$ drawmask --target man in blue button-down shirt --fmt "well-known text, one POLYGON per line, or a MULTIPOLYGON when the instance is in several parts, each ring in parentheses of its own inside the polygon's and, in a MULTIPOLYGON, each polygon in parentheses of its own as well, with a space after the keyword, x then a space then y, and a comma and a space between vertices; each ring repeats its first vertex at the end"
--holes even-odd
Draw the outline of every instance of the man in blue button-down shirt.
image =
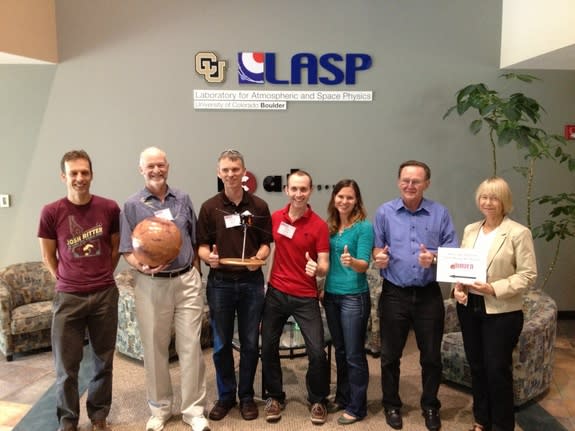
POLYGON ((401 163, 398 174, 398 185, 400 197, 385 203, 377 209, 374 221, 375 247, 373 253, 375 264, 380 269, 384 280, 379 304, 380 326, 382 342, 381 360, 383 403, 387 423, 394 429, 402 429, 401 404, 399 393, 400 361, 410 327, 413 327, 420 352, 423 391, 420 402, 426 426, 431 431, 437 431, 441 426, 439 413, 440 403, 437 397, 442 371, 440 350, 444 323, 444 305, 440 287, 436 281, 436 256, 438 247, 458 247, 457 236, 448 210, 440 204, 424 198, 423 194, 430 184, 430 169, 425 163, 412 160, 401 163))

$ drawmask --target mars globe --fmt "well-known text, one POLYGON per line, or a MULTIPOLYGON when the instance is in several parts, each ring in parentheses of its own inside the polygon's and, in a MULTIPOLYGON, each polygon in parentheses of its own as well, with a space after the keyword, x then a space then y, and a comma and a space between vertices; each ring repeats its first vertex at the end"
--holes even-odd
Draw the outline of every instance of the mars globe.
POLYGON ((180 232, 178 228, 172 221, 157 217, 149 217, 138 223, 132 233, 132 237, 133 253, 137 260, 143 264, 153 267, 170 263, 178 256, 182 241, 180 232))

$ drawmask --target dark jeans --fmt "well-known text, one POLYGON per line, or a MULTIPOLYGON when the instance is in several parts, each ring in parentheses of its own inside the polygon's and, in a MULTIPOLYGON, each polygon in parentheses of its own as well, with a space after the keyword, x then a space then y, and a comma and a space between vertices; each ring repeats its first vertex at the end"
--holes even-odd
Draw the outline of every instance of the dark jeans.
POLYGON ((369 372, 365 349, 365 344, 367 324, 370 313, 371 301, 369 291, 358 294, 348 294, 342 295, 325 293, 324 300, 324 305, 326 316, 334 347, 337 366, 337 381, 335 402, 344 407, 346 412, 357 418, 364 418, 367 414, 367 391, 369 379, 369 372))
POLYGON ((211 270, 208 277, 207 286, 207 297, 210 310, 211 325, 213 333, 213 358, 217 379, 218 399, 231 404, 236 402, 236 388, 240 401, 252 400, 254 396, 253 384, 259 356, 259 328, 264 301, 264 282, 262 270, 237 274, 211 270), (240 345, 239 384, 237 386, 232 346, 236 312, 240 345))
POLYGON ((110 410, 112 399, 112 372, 117 330, 118 312, 118 288, 112 287, 92 293, 81 294, 57 292, 53 301, 52 340, 52 348, 56 371, 56 404, 58 421, 63 428, 77 426, 79 418, 78 372, 83 355, 84 342, 87 329, 92 353, 92 377, 89 384, 86 405, 88 416, 93 420, 106 418, 110 410))
POLYGON ((444 326, 444 305, 441 290, 437 283, 431 283, 422 287, 398 287, 384 280, 379 303, 380 327, 382 344, 381 361, 383 404, 386 409, 399 408, 403 405, 399 395, 400 361, 410 328, 414 329, 417 345, 420 352, 420 365, 422 369, 422 392, 420 403, 422 409, 439 409, 441 405, 437 396, 441 379, 442 368, 441 357, 441 344, 444 326))
POLYGON ((523 312, 520 310, 512 312, 486 315, 482 297, 470 294, 467 306, 457 304, 457 310, 462 332, 466 356, 469 363, 472 377, 473 409, 476 422, 484 426, 485 430, 502 431, 513 431, 515 426, 512 363, 512 352, 516 345, 523 326, 523 312))
POLYGON ((289 317, 293 316, 300 329, 305 342, 309 365, 306 375, 306 384, 308 392, 308 401, 312 403, 324 403, 330 391, 329 382, 329 377, 330 370, 324 346, 324 332, 318 298, 299 297, 291 296, 277 290, 268 284, 262 322, 262 364, 265 393, 264 398, 271 397, 283 403, 286 399, 283 390, 282 374, 279 353, 279 342, 285 323, 289 317))

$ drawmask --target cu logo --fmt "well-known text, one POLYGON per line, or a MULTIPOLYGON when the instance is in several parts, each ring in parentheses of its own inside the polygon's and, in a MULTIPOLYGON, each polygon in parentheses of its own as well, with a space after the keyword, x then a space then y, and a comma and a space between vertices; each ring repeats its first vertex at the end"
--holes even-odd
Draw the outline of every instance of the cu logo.
POLYGON ((198 52, 195 57, 195 68, 197 73, 203 76, 206 81, 210 83, 220 83, 224 81, 225 77, 224 70, 226 66, 226 61, 218 61, 217 56, 212 52, 198 52))

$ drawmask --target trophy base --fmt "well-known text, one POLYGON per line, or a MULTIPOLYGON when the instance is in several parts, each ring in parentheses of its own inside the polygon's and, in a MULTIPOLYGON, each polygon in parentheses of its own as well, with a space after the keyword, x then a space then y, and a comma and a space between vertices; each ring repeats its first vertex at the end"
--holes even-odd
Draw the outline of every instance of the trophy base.
POLYGON ((261 266, 265 264, 265 261, 260 259, 252 259, 232 258, 223 258, 219 260, 220 264, 224 265, 243 266, 261 266))

